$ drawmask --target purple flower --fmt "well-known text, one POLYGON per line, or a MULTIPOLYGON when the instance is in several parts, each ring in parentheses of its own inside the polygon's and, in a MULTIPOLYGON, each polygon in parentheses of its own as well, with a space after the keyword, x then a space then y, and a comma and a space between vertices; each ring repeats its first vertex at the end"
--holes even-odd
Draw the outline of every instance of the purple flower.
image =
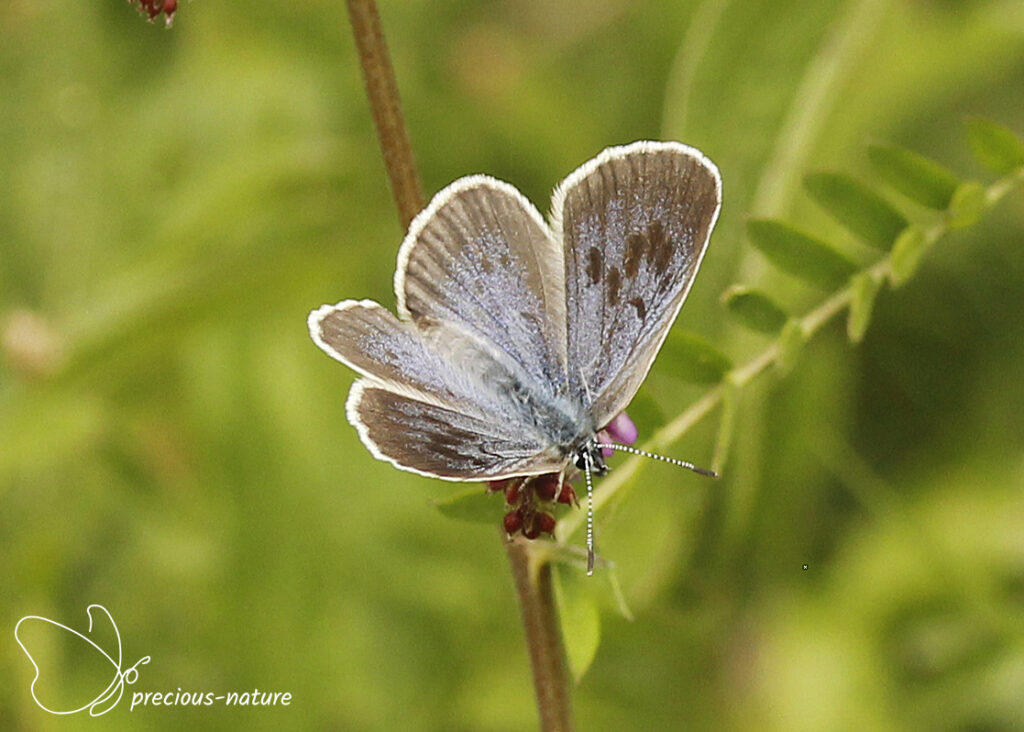
MULTIPOLYGON (((598 434, 598 438, 603 442, 617 442, 622 444, 631 445, 635 443, 638 437, 638 431, 635 425, 626 412, 622 412, 617 416, 602 430, 598 434)), ((615 453, 611 448, 602 448, 602 455, 607 458, 615 453)))

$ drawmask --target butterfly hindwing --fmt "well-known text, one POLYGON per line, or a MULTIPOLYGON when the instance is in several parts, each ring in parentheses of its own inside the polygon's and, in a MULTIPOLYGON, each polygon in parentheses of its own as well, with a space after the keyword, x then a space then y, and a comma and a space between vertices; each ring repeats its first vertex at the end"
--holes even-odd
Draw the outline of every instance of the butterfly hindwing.
POLYGON ((586 404, 595 422, 602 427, 626 407, 644 379, 693 282, 721 205, 721 184, 717 168, 697 150, 678 143, 640 142, 607 150, 571 174, 555 191, 552 214, 554 233, 564 241, 567 309, 567 350, 571 396, 586 404))
POLYGON ((375 457, 389 461, 403 469, 449 480, 490 480, 559 470, 561 464, 554 455, 544 459, 545 444, 538 436, 511 423, 470 415, 455 409, 414 399, 383 388, 367 378, 353 384, 347 404, 348 418, 375 457))

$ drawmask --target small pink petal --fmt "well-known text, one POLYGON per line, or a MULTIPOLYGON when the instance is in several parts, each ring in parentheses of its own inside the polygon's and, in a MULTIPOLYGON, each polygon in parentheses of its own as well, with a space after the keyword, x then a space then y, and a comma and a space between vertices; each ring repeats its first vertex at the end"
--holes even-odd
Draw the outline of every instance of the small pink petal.
POLYGON ((616 441, 623 444, 631 445, 635 443, 638 437, 638 431, 635 425, 626 412, 622 412, 612 420, 612 421, 605 429, 612 437, 616 441))
MULTIPOLYGON (((597 435, 598 441, 604 443, 608 443, 614 441, 610 433, 606 430, 600 430, 597 435)), ((612 448, 605 447, 601 448, 602 457, 610 457, 614 454, 614 450, 612 448)))

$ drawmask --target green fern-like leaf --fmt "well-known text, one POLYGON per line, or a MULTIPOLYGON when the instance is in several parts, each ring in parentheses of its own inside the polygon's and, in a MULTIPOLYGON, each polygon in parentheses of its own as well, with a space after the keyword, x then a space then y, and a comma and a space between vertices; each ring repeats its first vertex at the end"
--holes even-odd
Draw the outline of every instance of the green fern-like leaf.
POLYGON ((965 228, 974 224, 981 216, 987 206, 985 186, 975 181, 968 181, 958 187, 950 203, 948 211, 948 217, 949 226, 954 229, 965 228))
POLYGON ((758 332, 768 334, 775 334, 779 332, 789 317, 786 311, 769 296, 763 292, 740 285, 734 285, 723 294, 722 300, 729 313, 735 317, 737 321, 749 329, 758 332))
POLYGON ((660 368, 669 367, 667 373, 689 383, 704 384, 718 383, 732 367, 731 360, 706 340, 694 334, 679 330, 673 330, 665 342, 659 355, 660 368))
POLYGON ((968 119, 968 137, 971 149, 977 159, 986 167, 999 175, 1006 175, 1024 166, 1024 142, 1005 126, 980 118, 968 119))
POLYGON ((753 245, 778 268, 810 284, 826 290, 841 287, 858 268, 855 262, 825 242, 780 221, 769 219, 748 220, 747 231, 753 245))
POLYGON ((495 526, 499 525, 503 503, 487 493, 479 485, 472 489, 442 501, 434 503, 442 514, 450 518, 473 523, 485 523, 495 526))
POLYGON ((858 343, 863 339, 870 321, 875 301, 881 286, 882 279, 869 272, 861 272, 851 280, 853 291, 847 323, 847 330, 848 336, 852 342, 858 343))
POLYGON ((868 158, 879 177, 895 189, 910 199, 930 208, 941 210, 947 208, 959 184, 959 179, 948 169, 936 162, 917 153, 895 145, 885 144, 873 144, 868 147, 868 158))
POLYGON ((884 198, 862 183, 845 175, 833 173, 813 173, 804 178, 804 187, 815 202, 840 224, 867 244, 887 252, 893 245, 897 236, 908 224, 907 220, 884 198))
POLYGON ((914 226, 906 229, 898 238, 890 257, 890 281, 893 287, 899 287, 911 278, 916 271, 922 257, 927 250, 930 243, 925 231, 919 227, 914 226))

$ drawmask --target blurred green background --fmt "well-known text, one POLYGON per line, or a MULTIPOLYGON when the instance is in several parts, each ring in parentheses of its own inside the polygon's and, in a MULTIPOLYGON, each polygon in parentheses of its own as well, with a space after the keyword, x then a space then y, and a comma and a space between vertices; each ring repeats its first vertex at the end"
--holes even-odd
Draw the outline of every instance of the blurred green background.
MULTIPOLYGON (((401 236, 368 113, 343 6, 326 0, 182 3, 173 31, 145 24, 124 1, 0 3, 0 329, 0 633, 0 729, 154 729, 521 730, 537 724, 516 601, 496 527, 452 522, 429 505, 460 488, 397 471, 369 456, 343 415, 351 373, 316 350, 306 333, 305 314, 322 303, 369 296, 393 307, 391 276, 401 236), (84 631, 87 604, 109 608, 124 640, 125 667, 150 654, 133 691, 290 691, 292 705, 271 709, 118 708, 100 719, 49 716, 29 696, 32 670, 12 634, 19 617, 38 613, 84 631)), ((1024 201, 1017 191, 980 225, 943 241, 904 289, 882 292, 865 342, 851 348, 839 323, 812 341, 788 377, 766 376, 743 394, 731 462, 717 483, 653 464, 619 511, 598 518, 604 554, 616 561, 635 622, 623 620, 607 600, 601 647, 574 700, 579 729, 1024 730, 1024 201)), ((643 138, 677 138, 703 149, 723 170, 726 204, 707 259, 677 326, 701 334, 741 363, 767 344, 729 324, 717 298, 733 281, 762 285, 799 313, 821 297, 768 268, 743 238, 748 215, 778 216, 837 241, 845 238, 799 191, 805 172, 833 168, 870 180, 863 145, 877 138, 905 144, 968 177, 990 180, 970 156, 963 134, 965 115, 983 115, 1024 133, 1024 5, 1017 0, 712 0, 707 2, 384 0, 381 8, 424 185, 430 194, 460 175, 484 171, 514 183, 544 211, 553 185, 603 147, 643 138)), ((99 690, 60 639, 38 640, 56 695, 87 701, 99 690)), ((658 362, 642 393, 668 417, 701 393, 658 362)), ((671 453, 707 465, 715 429, 713 421, 688 434, 671 453)))

